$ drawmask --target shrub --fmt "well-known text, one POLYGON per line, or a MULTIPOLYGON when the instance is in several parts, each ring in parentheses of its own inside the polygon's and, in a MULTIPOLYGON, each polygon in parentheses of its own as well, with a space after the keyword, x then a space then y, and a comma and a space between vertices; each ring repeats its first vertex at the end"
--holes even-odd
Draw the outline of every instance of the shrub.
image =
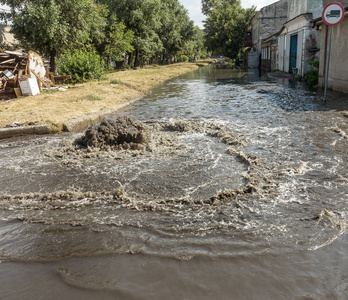
POLYGON ((189 60, 188 56, 184 55, 181 55, 179 58, 179 62, 187 62, 189 60))
POLYGON ((311 59, 308 63, 311 68, 304 76, 307 84, 312 87, 316 85, 318 83, 319 65, 319 59, 317 58, 311 59))
POLYGON ((58 72, 63 75, 71 75, 72 79, 69 81, 73 83, 81 82, 85 82, 91 79, 101 79, 104 72, 104 62, 99 55, 92 51, 85 51, 77 49, 70 51, 64 51, 57 63, 58 65, 58 72))

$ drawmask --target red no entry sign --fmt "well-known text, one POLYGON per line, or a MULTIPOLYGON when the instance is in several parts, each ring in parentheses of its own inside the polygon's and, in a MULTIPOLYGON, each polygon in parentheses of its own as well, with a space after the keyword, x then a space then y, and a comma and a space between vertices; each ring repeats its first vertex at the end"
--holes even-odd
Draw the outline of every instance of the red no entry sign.
POLYGON ((322 18, 326 25, 327 24, 329 26, 333 26, 338 24, 343 20, 345 11, 344 12, 344 8, 340 3, 334 2, 330 3, 324 8, 322 15, 322 18))

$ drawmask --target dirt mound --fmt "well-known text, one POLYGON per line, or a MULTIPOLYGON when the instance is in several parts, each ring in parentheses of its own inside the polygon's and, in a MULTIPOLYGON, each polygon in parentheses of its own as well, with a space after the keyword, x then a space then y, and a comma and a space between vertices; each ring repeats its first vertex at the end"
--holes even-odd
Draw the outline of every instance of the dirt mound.
POLYGON ((93 125, 88 128, 83 136, 75 141, 75 144, 81 147, 92 147, 102 149, 112 148, 119 149, 132 149, 137 150, 144 149, 147 143, 150 141, 151 133, 148 127, 141 122, 126 116, 122 116, 115 120, 104 120, 98 125, 93 125))

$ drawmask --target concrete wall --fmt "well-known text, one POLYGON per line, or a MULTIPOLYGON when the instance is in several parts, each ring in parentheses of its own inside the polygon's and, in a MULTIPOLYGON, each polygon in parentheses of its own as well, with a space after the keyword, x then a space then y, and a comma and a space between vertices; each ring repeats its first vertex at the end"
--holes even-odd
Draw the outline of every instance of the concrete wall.
POLYGON ((308 13, 312 13, 313 17, 313 19, 320 17, 322 13, 323 5, 322 0, 288 0, 288 20, 291 20, 302 14, 308 13))
POLYGON ((310 21, 313 15, 309 14, 303 15, 303 14, 286 23, 283 32, 279 35, 278 40, 278 52, 277 56, 278 60, 278 70, 286 72, 293 72, 289 69, 290 49, 290 39, 292 35, 297 35, 297 49, 296 66, 299 75, 303 76, 309 69, 308 61, 315 57, 318 53, 311 50, 319 46, 318 40, 320 40, 319 35, 321 33, 311 26, 310 21))
POLYGON ((261 45, 262 39, 268 38, 271 35, 278 32, 282 28, 283 24, 287 21, 287 10, 288 0, 281 0, 262 8, 255 16, 252 23, 253 46, 256 50, 261 51, 261 45))
POLYGON ((277 70, 278 70, 277 52, 276 48, 271 48, 271 69, 272 71, 277 70))
MULTIPOLYGON (((307 12, 310 13, 312 13, 314 19, 318 18, 322 16, 323 7, 322 2, 322 0, 308 0, 307 12)), ((331 2, 333 2, 332 0, 331 2)))
POLYGON ((260 21, 259 19, 261 14, 259 13, 261 12, 257 12, 251 22, 252 28, 252 38, 253 48, 258 51, 262 50, 260 45, 261 43, 260 36, 260 21))
POLYGON ((277 69, 281 71, 284 71, 284 67, 285 51, 285 35, 281 35, 278 40, 278 44, 277 59, 277 69))
POLYGON ((328 4, 332 2, 337 2, 342 4, 344 8, 345 7, 348 7, 348 0, 323 0, 323 7, 324 7, 328 4))
MULTIPOLYGON (((331 52, 330 67, 329 71, 328 86, 329 88, 343 92, 348 93, 348 61, 347 57, 348 41, 348 17, 347 12, 343 21, 339 25, 333 26, 333 30, 331 52)), ((330 28, 324 24, 321 27, 320 59, 319 78, 319 85, 324 87, 325 83, 325 79, 326 59, 328 53, 329 35, 330 28)))

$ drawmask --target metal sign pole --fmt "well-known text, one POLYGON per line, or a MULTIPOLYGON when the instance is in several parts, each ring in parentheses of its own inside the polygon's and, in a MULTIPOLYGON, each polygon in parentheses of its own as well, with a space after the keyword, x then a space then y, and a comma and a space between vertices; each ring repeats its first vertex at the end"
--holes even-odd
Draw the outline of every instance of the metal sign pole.
POLYGON ((333 26, 330 26, 330 33, 329 48, 327 60, 326 76, 325 79, 325 85, 324 100, 326 104, 327 94, 328 80, 329 70, 330 62, 331 50, 332 36, 333 26))

